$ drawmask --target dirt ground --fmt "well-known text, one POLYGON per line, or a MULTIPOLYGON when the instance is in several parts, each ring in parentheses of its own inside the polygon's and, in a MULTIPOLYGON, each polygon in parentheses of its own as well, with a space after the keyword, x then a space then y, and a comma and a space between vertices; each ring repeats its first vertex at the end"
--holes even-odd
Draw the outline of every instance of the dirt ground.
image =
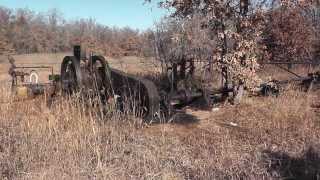
MULTIPOLYGON (((0 104, 0 179, 175 179, 319 179, 320 175, 320 114, 318 108, 311 107, 320 100, 318 92, 310 94, 290 90, 277 98, 273 97, 257 97, 245 98, 240 105, 221 104, 212 109, 197 109, 189 107, 185 108, 184 113, 180 113, 173 117, 170 123, 164 123, 148 125, 139 123, 138 119, 113 114, 104 118, 96 117, 94 113, 73 102, 58 105, 52 109, 47 108, 44 101, 40 99, 22 102, 13 102, 0 104)), ((133 57, 120 58, 122 59, 107 58, 110 66, 131 73, 149 73, 152 69, 153 62, 133 57)), ((64 54, 54 54, 52 55, 27 55, 15 56, 17 64, 54 65, 54 72, 59 72, 59 67, 64 54)), ((1 101, 10 101, 10 96, 6 86, 11 78, 6 74, 9 65, 4 58, 0 59, 1 101)))

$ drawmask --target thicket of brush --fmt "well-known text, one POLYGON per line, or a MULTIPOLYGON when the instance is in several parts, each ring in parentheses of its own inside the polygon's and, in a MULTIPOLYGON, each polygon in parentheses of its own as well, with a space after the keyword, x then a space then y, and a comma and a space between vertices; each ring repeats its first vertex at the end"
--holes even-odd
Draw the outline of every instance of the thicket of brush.
POLYGON ((103 116, 95 109, 68 98, 58 102, 49 110, 43 98, 27 101, 15 102, 11 97, 7 88, 1 88, 1 102, 0 109, 0 179, 7 179, 275 179, 279 178, 308 179, 320 179, 320 157, 319 146, 320 126, 319 113, 310 107, 314 96, 291 90, 277 98, 249 98, 241 105, 232 107, 228 106, 217 112, 212 112, 209 117, 196 121, 188 122, 187 118, 180 118, 179 122, 167 125, 163 124, 145 125, 135 118, 110 111, 103 116))

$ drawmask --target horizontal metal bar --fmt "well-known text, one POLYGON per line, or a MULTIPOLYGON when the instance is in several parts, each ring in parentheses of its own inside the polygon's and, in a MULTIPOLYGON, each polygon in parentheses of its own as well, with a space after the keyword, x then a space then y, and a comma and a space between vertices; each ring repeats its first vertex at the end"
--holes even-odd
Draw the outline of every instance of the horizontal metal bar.
POLYGON ((42 65, 60 65, 62 64, 58 62, 54 63, 47 62, 45 63, 16 63, 16 65, 21 66, 35 65, 39 65, 37 66, 42 65))
POLYGON ((300 78, 302 78, 302 76, 294 72, 289 69, 285 68, 278 64, 275 65, 275 66, 283 70, 288 72, 288 73, 292 74, 297 77, 300 78))
POLYGON ((280 84, 287 84, 293 82, 301 82, 306 80, 310 80, 313 78, 307 77, 302 77, 300 78, 295 78, 287 80, 278 81, 277 83, 280 84))
POLYGON ((13 86, 17 87, 21 87, 34 86, 53 86, 53 84, 49 82, 45 83, 34 83, 36 84, 30 83, 20 83, 16 85, 13 86))
POLYGON ((19 67, 15 67, 15 69, 34 69, 32 68, 38 69, 42 68, 43 69, 51 69, 54 67, 50 66, 21 66, 19 67))
POLYGON ((264 62, 259 64, 265 65, 263 64, 269 65, 284 64, 289 64, 287 65, 294 64, 298 64, 313 65, 320 65, 320 62, 264 62))

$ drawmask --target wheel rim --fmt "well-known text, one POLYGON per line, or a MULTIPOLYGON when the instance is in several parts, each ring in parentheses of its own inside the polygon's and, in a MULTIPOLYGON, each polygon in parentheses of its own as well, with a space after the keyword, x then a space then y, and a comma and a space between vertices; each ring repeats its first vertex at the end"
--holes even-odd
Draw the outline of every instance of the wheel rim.
POLYGON ((63 92, 70 94, 72 94, 75 92, 80 91, 81 86, 82 82, 82 78, 81 74, 80 63, 75 57, 68 56, 64 58, 64 59, 61 66, 61 80, 62 88, 63 92))

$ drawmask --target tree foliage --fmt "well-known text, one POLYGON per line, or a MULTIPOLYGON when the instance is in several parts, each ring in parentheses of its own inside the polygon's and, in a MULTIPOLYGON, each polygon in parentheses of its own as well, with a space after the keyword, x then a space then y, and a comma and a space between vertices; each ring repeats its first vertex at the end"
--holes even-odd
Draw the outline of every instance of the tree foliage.
POLYGON ((81 19, 73 21, 66 21, 58 10, 54 9, 50 10, 46 13, 37 13, 27 9, 20 9, 14 10, 3 7, 0 7, 0 30, 1 42, 0 47, 10 48, 10 46, 18 53, 27 53, 60 52, 71 51, 73 44, 80 44, 90 50, 91 49, 99 53, 111 56, 134 55, 139 55, 142 53, 141 46, 141 38, 143 37, 143 33, 128 27, 124 28, 109 27, 99 24, 93 19, 81 19))
POLYGON ((252 1, 248 0, 161 0, 157 1, 161 7, 168 8, 172 12, 171 16, 183 30, 175 33, 186 34, 188 36, 180 35, 181 39, 187 37, 186 46, 191 46, 190 51, 196 48, 208 51, 208 56, 202 59, 208 62, 208 64, 214 64, 214 67, 222 72, 226 80, 238 84, 244 84, 248 87, 253 87, 259 83, 260 79, 257 74, 259 67, 259 62, 268 61, 310 61, 315 55, 317 45, 316 28, 319 24, 319 5, 317 1, 307 0, 303 1, 297 0, 273 0, 269 1, 263 0, 252 1))
POLYGON ((225 80, 237 84, 241 84, 245 83, 248 87, 253 87, 259 80, 255 74, 258 67, 257 60, 257 54, 259 48, 257 44, 260 36, 261 30, 259 23, 259 19, 260 13, 256 10, 249 9, 249 2, 244 0, 239 2, 237 1, 225 1, 215 0, 211 1, 199 0, 168 0, 160 2, 160 6, 168 8, 173 8, 174 10, 172 17, 181 23, 184 34, 188 36, 179 36, 183 38, 187 37, 188 41, 188 46, 192 46, 192 50, 198 49, 200 53, 207 52, 207 56, 203 57, 202 61, 206 61, 210 64, 217 70, 221 71, 225 80))
POLYGON ((264 43, 267 48, 268 56, 268 60, 273 61, 297 61, 312 60, 313 56, 314 49, 316 37, 316 28, 312 21, 312 17, 311 10, 316 7, 312 4, 306 4, 307 1, 300 1, 295 3, 291 2, 283 1, 271 11, 265 14, 265 21, 267 22, 265 25, 263 37, 264 37, 264 43))

